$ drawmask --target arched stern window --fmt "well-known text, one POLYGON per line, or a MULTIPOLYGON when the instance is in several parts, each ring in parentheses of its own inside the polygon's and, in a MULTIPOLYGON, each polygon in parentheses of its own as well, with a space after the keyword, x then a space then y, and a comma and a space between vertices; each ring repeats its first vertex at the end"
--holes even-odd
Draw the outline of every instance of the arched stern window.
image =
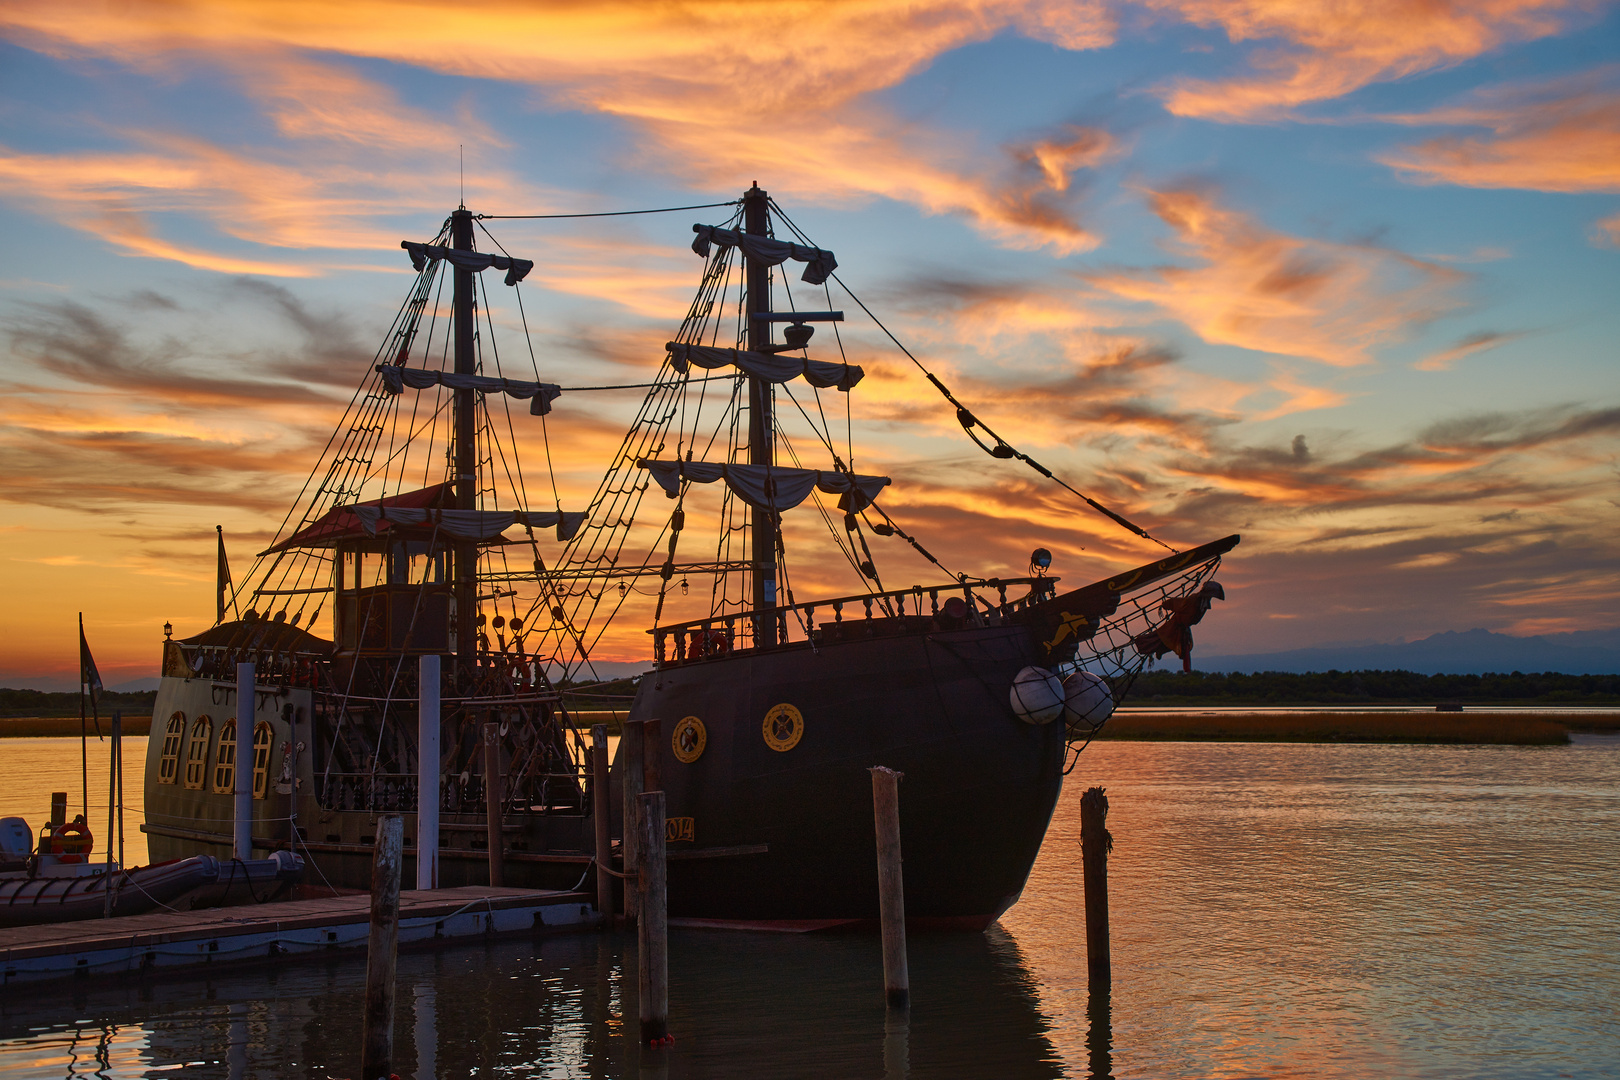
POLYGON ((274 738, 272 726, 267 722, 260 722, 254 730, 252 767, 252 792, 254 800, 267 798, 268 788, 268 775, 274 738))
POLYGON ((216 794, 231 794, 234 790, 234 779, 236 752, 236 724, 234 718, 223 721, 219 735, 214 763, 212 789, 216 794))
POLYGON ((158 782, 171 785, 177 783, 179 759, 185 733, 185 719, 182 713, 176 712, 168 721, 162 738, 158 782))
POLYGON ((206 776, 208 749, 211 732, 211 719, 206 716, 198 716, 192 724, 188 741, 184 777, 184 788, 198 790, 203 789, 206 776))

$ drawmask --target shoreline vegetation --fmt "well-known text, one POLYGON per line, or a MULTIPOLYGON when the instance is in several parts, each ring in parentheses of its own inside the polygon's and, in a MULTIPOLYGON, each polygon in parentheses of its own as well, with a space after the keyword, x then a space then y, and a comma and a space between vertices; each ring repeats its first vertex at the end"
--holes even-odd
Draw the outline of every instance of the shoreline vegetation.
MULTIPOLYGON (((1127 706, 1114 714, 1095 737, 1101 741, 1185 741, 1541 745, 1567 745, 1571 732, 1620 733, 1620 710, 1595 709, 1549 715, 1502 711, 1438 712, 1415 707, 1411 710, 1351 711, 1246 712, 1240 708, 1188 711, 1157 707, 1151 712, 1135 712, 1127 706)), ((68 737, 80 735, 78 716, 0 718, 0 737, 68 737)), ((582 730, 599 723, 607 725, 612 735, 619 735, 627 710, 575 711, 576 723, 582 730)), ((149 735, 151 716, 124 716, 123 733, 132 737, 149 735)), ((102 716, 101 733, 111 731, 108 717, 102 716)), ((97 734, 94 722, 87 725, 91 739, 97 734)))

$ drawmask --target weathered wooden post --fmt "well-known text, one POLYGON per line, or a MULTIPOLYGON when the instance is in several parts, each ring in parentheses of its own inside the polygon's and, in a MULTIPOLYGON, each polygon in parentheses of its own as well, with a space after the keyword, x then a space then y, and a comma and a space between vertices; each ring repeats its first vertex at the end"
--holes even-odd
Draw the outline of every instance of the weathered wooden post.
POLYGON ((639 864, 641 825, 641 805, 640 796, 644 790, 644 743, 640 731, 641 721, 627 722, 623 725, 619 751, 623 809, 623 819, 621 849, 625 879, 623 909, 625 919, 634 920, 637 916, 637 905, 640 891, 633 876, 638 872, 639 864))
POLYGON ((504 885, 503 873, 502 790, 500 760, 499 723, 488 722, 483 725, 483 737, 489 882, 491 887, 500 887, 504 885))
POLYGON ((1107 889, 1107 858, 1112 846, 1112 838, 1106 828, 1108 805, 1104 787, 1092 787, 1085 792, 1081 801, 1081 832, 1088 969, 1090 983, 1104 986, 1111 982, 1107 889))
POLYGON ((880 914, 886 999, 889 1007, 903 1009, 909 1006, 909 976, 907 960, 901 844, 898 805, 898 783, 904 774, 882 766, 871 768, 878 869, 880 914))
POLYGON ((638 927, 638 964, 640 999, 640 1031, 643 1045, 662 1043, 668 1036, 667 886, 666 870, 665 793, 659 789, 641 794, 641 855, 637 886, 640 893, 638 927))
POLYGON ((641 721, 642 757, 642 791, 662 791, 660 764, 661 760, 660 723, 655 717, 641 721))
POLYGON ((611 864, 611 842, 609 812, 609 766, 606 742, 606 725, 597 724, 591 728, 592 802, 596 867, 596 903, 598 912, 606 920, 611 920, 613 894, 611 864))
MULTIPOLYGON (((104 887, 104 918, 111 918, 114 898, 114 830, 117 822, 118 804, 121 733, 121 711, 115 710, 111 722, 111 736, 109 766, 109 826, 106 843, 106 865, 104 887)), ((118 867, 122 869, 121 852, 118 867)))
POLYGON ((233 858, 245 861, 252 858, 252 767, 255 708, 255 664, 240 662, 237 666, 236 712, 236 742, 234 762, 234 811, 233 858))
POLYGON ((440 657, 434 653, 419 657, 418 790, 417 797, 416 888, 420 890, 437 889, 438 879, 441 742, 440 657))
POLYGON ((371 901, 364 1008, 361 1080, 387 1080, 392 1071, 391 1062, 403 839, 403 820, 399 814, 385 814, 379 817, 371 881, 371 901))

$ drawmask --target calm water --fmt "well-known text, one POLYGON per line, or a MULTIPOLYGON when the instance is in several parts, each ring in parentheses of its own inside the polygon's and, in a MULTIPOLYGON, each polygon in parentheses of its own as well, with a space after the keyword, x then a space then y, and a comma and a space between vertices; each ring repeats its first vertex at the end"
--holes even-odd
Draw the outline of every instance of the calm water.
MULTIPOLYGON (((1575 746, 1538 748, 1121 743, 1094 744, 1075 772, 1023 901, 987 936, 912 937, 913 1007, 908 1021, 885 1020, 877 939, 869 935, 785 936, 676 931, 671 940, 673 1051, 643 1051, 624 1035, 635 1027, 634 956, 620 937, 587 934, 401 956, 395 1068, 402 1076, 685 1077, 1620 1077, 1620 738, 1578 737, 1575 746), (1105 784, 1111 800, 1114 987, 1111 1001, 1087 995, 1078 852, 1078 795, 1090 783, 1105 784)), ((363 961, 308 961, 201 981, 0 993, 0 1077, 146 1076, 181 1068, 194 1077, 354 1076, 363 961)), ((12 742, 0 747, 0 792, 9 804, 19 777, 12 742)))

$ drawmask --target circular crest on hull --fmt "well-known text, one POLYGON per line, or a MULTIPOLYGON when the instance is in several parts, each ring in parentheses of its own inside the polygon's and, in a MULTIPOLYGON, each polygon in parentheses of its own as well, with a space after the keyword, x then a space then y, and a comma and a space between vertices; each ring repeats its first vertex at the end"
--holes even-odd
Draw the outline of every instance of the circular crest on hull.
POLYGON ((804 720, 800 711, 793 704, 782 703, 773 707, 767 712, 762 725, 764 740, 771 749, 780 752, 786 752, 796 747, 804 734, 804 720))
POLYGON ((1014 677, 1009 693, 1010 706, 1020 720, 1033 725, 1045 725, 1058 718, 1064 712, 1064 690, 1062 681, 1052 672, 1036 666, 1026 666, 1014 677))
POLYGON ((673 754, 680 762, 689 764, 697 760, 702 754, 706 746, 706 727, 698 716, 686 716, 675 725, 671 738, 673 754))

